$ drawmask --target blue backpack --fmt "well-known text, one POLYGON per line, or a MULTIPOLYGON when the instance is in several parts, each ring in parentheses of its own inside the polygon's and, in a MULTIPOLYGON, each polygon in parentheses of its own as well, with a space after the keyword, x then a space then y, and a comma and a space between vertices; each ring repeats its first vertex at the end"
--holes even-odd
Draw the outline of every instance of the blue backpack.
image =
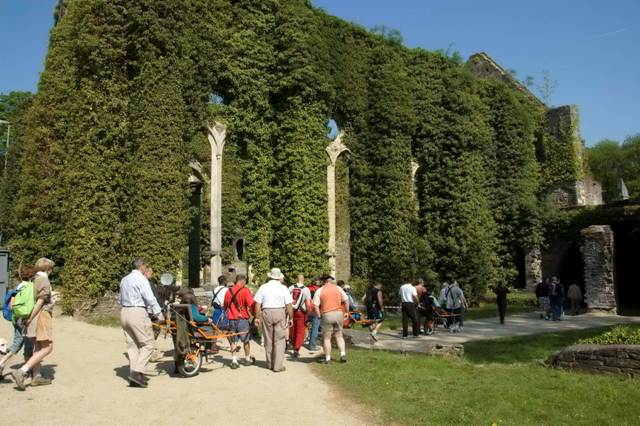
POLYGON ((15 288, 6 293, 4 298, 2 310, 3 315, 4 319, 8 321, 12 321, 13 319, 12 308, 10 304, 12 298, 17 294, 19 290, 15 288))

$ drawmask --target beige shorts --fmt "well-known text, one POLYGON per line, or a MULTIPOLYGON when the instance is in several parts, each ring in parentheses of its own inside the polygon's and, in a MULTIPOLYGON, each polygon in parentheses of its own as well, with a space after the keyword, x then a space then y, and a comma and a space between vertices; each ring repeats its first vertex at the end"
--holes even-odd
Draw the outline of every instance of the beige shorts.
POLYGON ((340 309, 339 311, 333 311, 327 312, 322 314, 321 321, 321 325, 323 333, 328 333, 341 332, 343 328, 343 323, 344 317, 343 313, 340 309))

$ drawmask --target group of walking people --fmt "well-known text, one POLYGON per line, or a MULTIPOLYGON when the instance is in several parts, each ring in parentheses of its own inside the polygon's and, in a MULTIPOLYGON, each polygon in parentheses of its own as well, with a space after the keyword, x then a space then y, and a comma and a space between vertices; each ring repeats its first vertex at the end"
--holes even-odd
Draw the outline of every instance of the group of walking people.
POLYGON ((434 295, 434 289, 427 287, 423 279, 413 281, 406 279, 404 284, 400 286, 399 295, 401 303, 402 321, 402 338, 409 338, 408 327, 410 321, 412 326, 412 336, 417 337, 422 333, 430 336, 435 330, 435 311, 442 310, 443 314, 446 319, 446 324, 452 332, 461 332, 464 322, 464 313, 468 307, 463 291, 459 284, 454 280, 450 283, 444 282, 440 290, 438 299, 434 295))
POLYGON ((540 317, 545 320, 560 321, 564 315, 564 310, 565 300, 568 299, 571 307, 572 315, 578 315, 583 302, 583 295, 582 290, 577 283, 572 283, 565 292, 565 288, 557 277, 552 277, 542 281, 536 286, 535 291, 541 312, 540 317))
POLYGON ((39 386, 51 384, 51 378, 46 377, 42 374, 41 367, 43 359, 52 353, 53 345, 52 311, 56 300, 56 293, 52 291, 49 277, 53 270, 55 264, 51 259, 42 258, 37 260, 33 267, 27 266, 20 267, 18 273, 19 285, 7 292, 3 306, 3 317, 12 322, 14 330, 13 340, 6 353, 0 359, 0 378, 2 378, 4 370, 11 358, 23 350, 24 362, 20 367, 11 371, 18 390, 25 390, 28 378, 30 386, 39 386))
MULTIPOLYGON (((268 280, 253 294, 246 284, 246 276, 237 274, 232 283, 224 276, 219 277, 218 286, 213 289, 211 316, 202 313, 193 292, 186 290, 181 295, 181 303, 190 305, 192 319, 199 323, 206 323, 228 332, 232 369, 255 364, 255 357, 251 355, 252 324, 261 329, 267 367, 276 373, 285 371, 284 360, 288 345, 292 351, 292 358, 298 358, 309 328, 309 350, 316 351, 316 341, 321 327, 323 335, 322 340, 324 356, 319 361, 328 365, 332 360, 332 338, 336 342, 340 355, 340 362, 347 362, 346 346, 342 332, 344 317, 352 300, 343 287, 338 286, 334 278, 328 275, 315 278, 309 286, 305 285, 303 276, 299 275, 296 283, 288 287, 284 284, 285 276, 279 268, 273 268, 268 274, 268 280), (240 344, 244 350, 244 357, 238 360, 236 353, 240 351, 240 344)), ((168 315, 156 298, 148 277, 150 269, 144 259, 138 258, 133 261, 133 270, 120 282, 119 301, 121 305, 121 324, 126 336, 129 370, 128 378, 130 386, 147 388, 149 379, 145 372, 147 364, 151 361, 155 346, 152 321, 163 321, 163 315, 168 315)), ((213 346, 209 349, 214 352, 218 351, 217 346, 213 346)))

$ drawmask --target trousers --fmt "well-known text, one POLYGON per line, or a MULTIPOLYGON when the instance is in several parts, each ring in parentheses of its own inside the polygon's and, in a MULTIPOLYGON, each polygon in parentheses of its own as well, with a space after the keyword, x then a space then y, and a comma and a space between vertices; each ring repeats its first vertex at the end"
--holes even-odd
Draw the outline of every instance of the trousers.
POLYGON ((501 324, 504 324, 507 306, 507 303, 498 303, 498 306, 500 321, 501 324))
POLYGON ((320 319, 313 313, 310 314, 311 323, 311 327, 309 341, 309 350, 313 351, 317 350, 317 341, 319 333, 320 323, 320 319))
POLYGON ((402 302, 402 336, 407 338, 408 334, 408 321, 411 320, 412 324, 412 328, 413 336, 419 336, 419 326, 416 313, 415 306, 414 302, 402 302))
POLYGON ((290 335, 290 340, 294 350, 299 351, 303 344, 306 332, 306 314, 298 310, 294 312, 293 325, 290 335))
POLYGON ((145 309, 141 308, 124 307, 121 311, 121 324, 125 333, 130 370, 132 372, 144 373, 145 369, 154 350, 154 339, 151 322, 145 309))
POLYGON ((278 371, 282 369, 286 347, 286 333, 287 329, 285 308, 275 308, 273 309, 266 309, 262 311, 262 315, 263 319, 262 323, 264 339, 264 345, 267 363, 268 367, 274 371, 278 371))

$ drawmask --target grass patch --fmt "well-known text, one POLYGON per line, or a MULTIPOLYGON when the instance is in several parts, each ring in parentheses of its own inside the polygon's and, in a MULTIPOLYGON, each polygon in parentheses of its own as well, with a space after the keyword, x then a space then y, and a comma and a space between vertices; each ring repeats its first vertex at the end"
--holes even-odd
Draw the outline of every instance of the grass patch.
POLYGON ((620 344, 627 345, 640 345, 640 327, 626 326, 617 326, 612 329, 605 332, 599 335, 581 339, 578 343, 587 344, 612 345, 620 344))
POLYGON ((377 408, 380 414, 379 423, 453 425, 463 424, 536 425, 567 424, 588 425, 625 425, 640 424, 640 388, 638 380, 547 369, 539 366, 533 361, 545 358, 554 351, 588 336, 600 335, 605 328, 511 338, 465 344, 465 359, 447 359, 355 349, 350 350, 348 364, 314 365, 317 374, 337 384, 341 390, 360 403, 377 408))
POLYGON ((109 327, 113 327, 120 328, 121 326, 121 321, 119 316, 113 315, 101 315, 97 316, 91 316, 85 320, 86 322, 93 325, 109 327))
MULTIPOLYGON (((474 341, 465 343, 465 358, 474 363, 515 363, 532 362, 536 360, 545 359, 554 352, 572 344, 576 344, 581 340, 595 337, 612 330, 614 326, 607 327, 530 335, 501 338, 496 340, 474 341)), ((640 325, 631 325, 630 329, 640 331, 640 325)))

